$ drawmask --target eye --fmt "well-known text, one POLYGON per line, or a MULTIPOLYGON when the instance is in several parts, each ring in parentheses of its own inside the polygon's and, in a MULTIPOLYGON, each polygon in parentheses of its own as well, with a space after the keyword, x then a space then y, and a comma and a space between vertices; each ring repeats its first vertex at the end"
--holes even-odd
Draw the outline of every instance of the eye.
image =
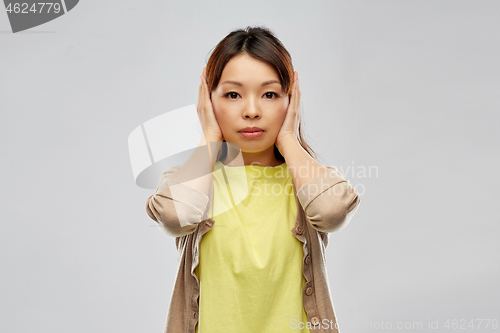
MULTIPOLYGON (((239 94, 233 91, 226 93, 224 96, 232 100, 236 99, 239 94)), ((274 99, 278 97, 280 96, 277 93, 273 92, 268 92, 263 95, 266 96, 267 99, 274 99), (273 97, 274 95, 274 98, 273 97)))
POLYGON ((235 99, 237 98, 232 98, 228 96, 235 96, 232 94, 239 95, 238 93, 231 91, 233 92, 229 92, 224 95, 224 96, 229 98, 230 99, 235 99))
MULTIPOLYGON (((279 95, 277 93, 273 92, 268 92, 263 95, 269 97, 275 96, 276 99, 279 95), (270 94, 272 95, 269 95, 270 94)), ((274 99, 272 98, 267 98, 270 99, 274 99)))

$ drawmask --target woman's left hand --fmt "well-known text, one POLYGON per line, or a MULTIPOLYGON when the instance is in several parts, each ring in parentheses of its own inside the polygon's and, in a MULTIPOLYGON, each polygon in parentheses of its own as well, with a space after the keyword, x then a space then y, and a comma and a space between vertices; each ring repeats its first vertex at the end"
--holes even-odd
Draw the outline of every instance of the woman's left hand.
POLYGON ((281 154, 283 155, 282 145, 285 140, 290 137, 298 140, 298 129, 300 121, 300 89, 298 79, 298 74, 295 70, 294 75, 294 79, 291 97, 289 103, 284 121, 278 134, 276 140, 276 145, 281 154))

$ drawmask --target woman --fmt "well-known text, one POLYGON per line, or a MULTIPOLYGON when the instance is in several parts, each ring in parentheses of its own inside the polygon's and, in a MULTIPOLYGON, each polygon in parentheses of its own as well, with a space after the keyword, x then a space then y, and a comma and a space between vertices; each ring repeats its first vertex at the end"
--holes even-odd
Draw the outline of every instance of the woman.
POLYGON ((224 332, 339 332, 330 295, 324 255, 328 240, 328 233, 342 229, 350 220, 359 206, 359 194, 334 167, 321 165, 303 138, 300 122, 300 94, 298 73, 294 71, 289 53, 271 31, 262 27, 248 27, 231 32, 216 46, 201 76, 197 110, 204 134, 198 148, 184 165, 174 167, 163 173, 156 193, 148 198, 146 208, 149 215, 166 234, 174 236, 179 254, 177 275, 164 332, 197 332, 201 333, 224 332))

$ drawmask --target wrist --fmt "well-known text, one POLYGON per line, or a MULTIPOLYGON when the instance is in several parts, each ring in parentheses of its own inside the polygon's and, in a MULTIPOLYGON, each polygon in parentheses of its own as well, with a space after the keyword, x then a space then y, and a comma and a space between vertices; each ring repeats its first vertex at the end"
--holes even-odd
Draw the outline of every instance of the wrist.
POLYGON ((218 138, 217 136, 211 135, 203 135, 200 142, 200 146, 206 146, 206 147, 211 164, 212 170, 214 166, 215 165, 215 161, 222 146, 222 139, 218 138))
POLYGON ((286 136, 285 136, 279 140, 277 140, 276 145, 281 154, 285 157, 286 151, 287 150, 286 148, 290 146, 295 144, 299 144, 298 139, 292 135, 288 135, 286 136))

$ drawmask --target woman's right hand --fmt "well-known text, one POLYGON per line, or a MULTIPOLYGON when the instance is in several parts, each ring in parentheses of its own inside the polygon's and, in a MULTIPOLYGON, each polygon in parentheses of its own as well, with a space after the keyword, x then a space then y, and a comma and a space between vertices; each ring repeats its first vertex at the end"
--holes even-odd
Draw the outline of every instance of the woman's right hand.
POLYGON ((206 141, 219 142, 223 142, 223 135, 219 125, 216 119, 208 88, 206 77, 206 65, 203 69, 202 75, 200 76, 201 82, 199 88, 199 92, 197 110, 198 115, 203 131, 206 141))

